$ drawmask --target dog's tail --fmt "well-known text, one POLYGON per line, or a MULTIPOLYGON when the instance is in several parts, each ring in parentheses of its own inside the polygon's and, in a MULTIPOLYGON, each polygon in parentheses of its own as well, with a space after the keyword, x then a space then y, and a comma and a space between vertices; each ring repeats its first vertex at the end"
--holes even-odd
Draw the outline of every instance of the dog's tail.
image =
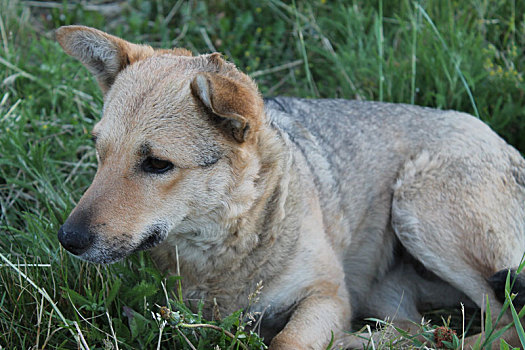
POLYGON ((513 301, 514 307, 519 310, 525 305, 525 275, 516 273, 516 270, 512 269, 505 269, 499 271, 488 279, 488 282, 492 288, 495 292, 496 298, 502 303, 504 303, 506 299, 505 294, 505 288, 507 277, 510 272, 510 294, 517 294, 513 301))

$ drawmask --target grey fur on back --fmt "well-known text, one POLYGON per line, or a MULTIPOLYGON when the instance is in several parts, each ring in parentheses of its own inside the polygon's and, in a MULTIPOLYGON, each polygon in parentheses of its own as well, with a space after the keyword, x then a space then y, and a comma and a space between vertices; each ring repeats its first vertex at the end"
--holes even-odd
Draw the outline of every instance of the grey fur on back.
MULTIPOLYGON (((486 125, 471 115, 453 111, 445 111, 411 105, 337 99, 320 99, 314 100, 282 97, 266 99, 266 108, 272 123, 277 127, 285 131, 307 160, 312 173, 316 176, 316 184, 322 193, 321 198, 338 196, 343 207, 355 214, 357 208, 343 199, 348 193, 367 195, 377 192, 390 192, 401 166, 424 150, 462 159, 467 163, 473 154, 483 154, 492 162, 497 162, 502 151, 510 156, 523 167, 523 162, 518 152, 499 137, 486 125), (350 182, 367 188, 360 187, 359 191, 345 188, 345 181, 340 180, 351 178, 350 182)), ((516 174, 522 182, 522 175, 516 174)), ((354 198, 349 202, 354 202, 359 199, 354 198)))

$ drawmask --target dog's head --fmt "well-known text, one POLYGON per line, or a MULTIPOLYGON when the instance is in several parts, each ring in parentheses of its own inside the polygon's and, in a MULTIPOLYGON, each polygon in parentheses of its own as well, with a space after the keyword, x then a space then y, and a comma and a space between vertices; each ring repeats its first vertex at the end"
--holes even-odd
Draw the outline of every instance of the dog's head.
MULTIPOLYGON (((104 94, 103 116, 93 129, 99 166, 93 182, 59 231, 58 237, 62 245, 70 252, 92 262, 105 263, 114 262, 136 251, 152 247, 165 239, 170 232, 208 215, 220 215, 221 208, 229 206, 241 176, 257 178, 243 159, 255 149, 258 131, 265 123, 263 102, 253 81, 217 54, 202 55, 194 57, 185 49, 155 50, 148 46, 133 44, 95 29, 79 26, 65 26, 56 31, 57 40, 66 52, 80 61, 95 75, 104 94)), ((240 188, 247 194, 251 190, 240 188)))

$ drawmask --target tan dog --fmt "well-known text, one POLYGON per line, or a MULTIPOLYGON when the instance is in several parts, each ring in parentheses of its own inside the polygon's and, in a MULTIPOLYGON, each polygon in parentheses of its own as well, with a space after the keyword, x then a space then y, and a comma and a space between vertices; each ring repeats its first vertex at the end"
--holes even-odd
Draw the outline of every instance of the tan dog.
POLYGON ((214 298, 224 314, 248 306, 248 296, 260 280, 265 285, 259 302, 251 309, 262 313, 262 332, 273 349, 321 349, 329 343, 332 333, 340 344, 359 347, 363 341, 343 336, 353 318, 367 316, 419 321, 424 308, 457 307, 460 301, 480 305, 487 294, 494 314, 500 309, 505 273, 497 271, 518 266, 525 249, 525 159, 480 121, 465 114, 406 105, 338 100, 312 100, 277 98, 263 101, 254 82, 217 54, 193 57, 187 49, 155 50, 148 46, 136 45, 94 29, 78 26, 58 28, 57 39, 66 52, 79 60, 95 75, 104 93, 103 119, 94 127, 99 168, 91 185, 58 233, 59 241, 69 251, 83 259, 98 263, 112 263, 138 250, 155 247, 152 254, 162 270, 177 273, 176 247, 178 251, 185 298, 205 300, 207 313, 211 313, 214 298))

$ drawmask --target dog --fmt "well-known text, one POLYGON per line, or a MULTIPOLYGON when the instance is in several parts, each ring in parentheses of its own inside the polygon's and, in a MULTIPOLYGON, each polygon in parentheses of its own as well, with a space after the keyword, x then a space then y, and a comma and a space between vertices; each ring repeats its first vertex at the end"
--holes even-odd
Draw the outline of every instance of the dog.
MULTIPOLYGON (((361 347, 369 340, 347 334, 353 319, 364 317, 391 318, 400 325, 419 321, 425 309, 458 307, 461 302, 481 307, 488 297, 494 318, 502 308, 507 271, 518 266, 525 251, 525 162, 521 155, 481 121, 467 114, 408 105, 335 99, 262 98, 254 81, 216 53, 193 56, 187 49, 157 50, 145 45, 134 44, 95 29, 81 26, 65 26, 56 30, 56 38, 66 53, 79 60, 96 78, 104 95, 103 116, 93 129, 99 167, 93 181, 57 234, 62 247, 80 258, 95 263, 112 263, 140 250, 148 249, 161 270, 182 276, 184 298, 205 301, 204 313, 211 317, 215 300, 222 314, 245 308, 262 314, 261 333, 272 349, 323 349, 332 341, 342 347, 361 347), (249 306, 248 298, 262 280, 263 286, 258 302, 249 306)), ((512 291, 525 290, 525 284, 518 277, 512 291)), ((503 321, 513 321, 508 311, 503 321)))

